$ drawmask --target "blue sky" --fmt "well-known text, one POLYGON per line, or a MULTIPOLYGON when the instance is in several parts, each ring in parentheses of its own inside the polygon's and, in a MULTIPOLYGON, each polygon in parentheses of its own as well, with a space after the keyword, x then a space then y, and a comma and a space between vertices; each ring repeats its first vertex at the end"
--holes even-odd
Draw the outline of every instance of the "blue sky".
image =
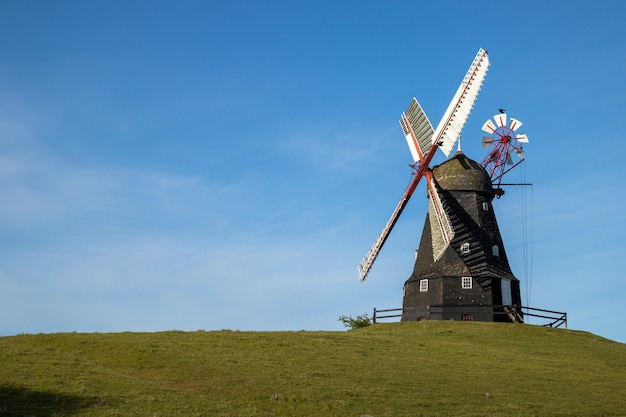
POLYGON ((364 284, 358 281, 357 264, 377 237, 409 181, 411 157, 397 120, 415 95, 436 125, 479 47, 489 50, 491 67, 461 139, 467 156, 482 161, 481 124, 501 107, 525 123, 522 129, 530 137, 524 167, 508 174, 507 180, 533 182, 533 188, 511 189, 494 205, 513 272, 520 278, 526 305, 568 312, 569 326, 626 343, 626 320, 621 312, 626 286, 621 258, 626 252, 623 116, 626 102, 626 29, 621 21, 626 7, 619 1, 525 1, 521 2, 229 1, 28 1, 0 3, 0 242, 0 335, 64 331, 97 332, 217 329, 264 330, 341 330, 337 317, 402 306, 402 285, 411 273, 428 203, 421 183, 364 284))

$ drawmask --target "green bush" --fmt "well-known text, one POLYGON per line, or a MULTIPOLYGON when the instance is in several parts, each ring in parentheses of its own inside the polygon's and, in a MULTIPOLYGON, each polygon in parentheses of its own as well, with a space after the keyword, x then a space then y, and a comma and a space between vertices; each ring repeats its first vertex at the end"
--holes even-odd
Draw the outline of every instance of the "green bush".
POLYGON ((345 327, 351 330, 366 327, 372 324, 371 318, 369 318, 367 314, 363 313, 365 314, 359 315, 355 318, 348 316, 343 315, 338 318, 338 321, 341 321, 345 327))

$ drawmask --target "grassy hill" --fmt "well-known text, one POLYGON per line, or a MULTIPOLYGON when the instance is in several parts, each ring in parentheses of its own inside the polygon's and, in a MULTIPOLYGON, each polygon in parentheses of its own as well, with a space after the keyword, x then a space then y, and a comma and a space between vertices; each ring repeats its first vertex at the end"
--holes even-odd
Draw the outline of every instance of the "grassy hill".
POLYGON ((77 333, 25 335, 0 338, 0 416, 356 416, 626 416, 626 346, 583 332, 526 325, 426 321, 427 322, 382 324, 345 332, 239 332, 235 331, 86 334, 77 333))

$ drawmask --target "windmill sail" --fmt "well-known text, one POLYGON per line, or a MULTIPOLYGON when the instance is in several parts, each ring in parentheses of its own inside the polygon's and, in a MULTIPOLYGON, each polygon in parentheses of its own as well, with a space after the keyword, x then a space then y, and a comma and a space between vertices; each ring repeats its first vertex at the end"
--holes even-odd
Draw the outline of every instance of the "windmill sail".
POLYGON ((412 180, 396 207, 385 227, 373 245, 359 264, 358 268, 360 281, 364 281, 385 242, 407 204, 412 194, 420 181, 421 177, 416 175, 412 180))
POLYGON ((437 261, 449 246, 455 234, 449 217, 443 205, 440 191, 437 188, 433 178, 430 178, 428 184, 429 203, 428 212, 430 221, 431 229, 433 253, 433 260, 437 261))
POLYGON ((421 161, 428 152, 432 145, 432 138, 434 131, 432 125, 415 97, 413 98, 406 112, 402 114, 400 121, 401 126, 414 161, 415 162, 421 161))
POLYGON ((406 112, 401 115, 400 123, 413 158, 415 162, 420 162, 421 167, 413 178, 400 200, 380 235, 369 250, 358 266, 360 281, 364 281, 379 253, 408 202, 419 182, 423 174, 424 168, 428 166, 436 150, 431 143, 434 131, 430 122, 417 100, 413 98, 406 112))
POLYGON ((434 134, 432 144, 440 144, 440 148, 444 154, 448 157, 461 134, 463 128, 472 109, 486 75, 489 65, 488 52, 480 48, 477 54, 462 82, 449 105, 434 134))

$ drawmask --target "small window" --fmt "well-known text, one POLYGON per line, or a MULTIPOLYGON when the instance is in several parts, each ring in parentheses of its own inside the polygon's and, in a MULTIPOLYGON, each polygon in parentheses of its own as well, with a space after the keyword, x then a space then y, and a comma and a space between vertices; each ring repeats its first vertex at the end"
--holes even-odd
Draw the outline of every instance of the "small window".
POLYGON ((474 321, 473 319, 473 315, 469 314, 464 314, 466 315, 462 315, 462 321, 474 321))
POLYGON ((472 277, 462 277, 462 288, 465 289, 471 289, 472 287, 472 277))
POLYGON ((467 241, 466 243, 463 243, 460 248, 461 252, 461 253, 465 254, 469 254, 470 252, 470 245, 467 241))
POLYGON ((487 202, 483 202, 482 205, 482 207, 484 211, 488 211, 489 210, 489 206, 487 202))
POLYGON ((497 245, 493 245, 492 248, 492 254, 494 257, 498 257, 499 255, 499 247, 497 245))
POLYGON ((427 292, 428 290, 428 279, 424 279, 420 280, 420 292, 427 292))

